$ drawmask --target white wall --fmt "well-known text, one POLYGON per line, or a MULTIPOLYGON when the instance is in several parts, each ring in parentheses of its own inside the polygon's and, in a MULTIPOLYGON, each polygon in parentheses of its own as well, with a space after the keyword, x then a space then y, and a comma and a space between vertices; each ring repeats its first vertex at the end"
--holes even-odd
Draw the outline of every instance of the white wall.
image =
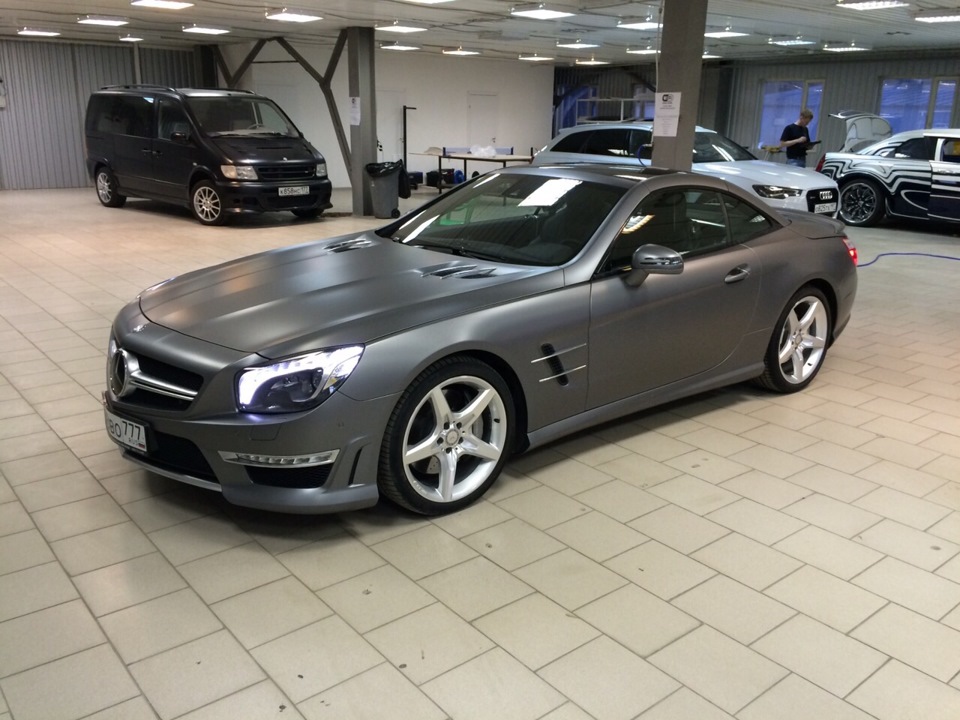
MULTIPOLYGON (((531 148, 539 149, 550 139, 553 89, 553 68, 511 60, 490 60, 479 57, 448 57, 426 52, 395 52, 376 50, 375 71, 377 98, 377 135, 383 147, 377 158, 362 158, 361 162, 401 159, 402 105, 418 108, 408 112, 408 169, 426 172, 437 168, 436 158, 416 154, 430 147, 483 145, 512 146, 518 154, 528 154, 531 148), (489 107, 477 108, 471 117, 469 103, 494 105, 495 113, 489 107)), ((278 45, 268 42, 239 85, 272 98, 286 110, 311 143, 325 155, 328 172, 335 187, 349 187, 350 183, 324 98, 316 82, 278 45)), ((347 51, 343 51, 331 84, 348 142, 350 131, 347 51)), ((331 49, 304 47, 295 47, 319 73, 325 73, 331 49)), ((231 69, 237 68, 251 46, 233 45, 221 48, 231 69)), ((471 163, 467 170, 485 172, 496 167, 490 163, 471 163)), ((463 169, 459 161, 444 165, 463 169)))

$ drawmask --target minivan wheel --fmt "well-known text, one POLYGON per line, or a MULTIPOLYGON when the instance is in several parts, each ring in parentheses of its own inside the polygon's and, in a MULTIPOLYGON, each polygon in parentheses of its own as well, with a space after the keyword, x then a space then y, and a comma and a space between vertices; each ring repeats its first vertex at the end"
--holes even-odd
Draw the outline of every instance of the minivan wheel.
POLYGON ((223 224, 225 217, 221 196, 213 184, 209 181, 204 180, 194 186, 191 195, 191 209, 195 217, 201 224, 214 226, 223 224))
POLYGON ((113 173, 107 167, 102 167, 97 172, 95 181, 98 198, 104 206, 116 208, 121 206, 126 202, 126 197, 117 192, 117 182, 113 173))

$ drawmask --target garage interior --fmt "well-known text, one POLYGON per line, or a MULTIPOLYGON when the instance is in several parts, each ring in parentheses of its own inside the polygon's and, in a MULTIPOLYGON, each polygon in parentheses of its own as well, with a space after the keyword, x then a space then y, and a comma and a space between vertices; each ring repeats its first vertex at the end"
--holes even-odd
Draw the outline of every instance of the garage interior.
MULTIPOLYGON (((424 519, 384 502, 370 510, 326 516, 286 516, 229 506, 216 495, 153 475, 123 460, 103 429, 104 360, 111 318, 143 288, 171 276, 255 252, 380 226, 384 221, 352 212, 353 191, 342 184, 335 192, 334 211, 313 223, 282 214, 256 216, 216 228, 201 228, 185 210, 134 199, 118 211, 101 207, 91 186, 0 190, 0 651, 0 720, 108 720, 260 718, 454 718, 705 720, 956 720, 960 715, 960 309, 958 227, 897 223, 847 230, 860 255, 859 289, 853 317, 810 389, 785 397, 742 384, 625 418, 513 459, 503 477, 479 503, 449 516, 424 519)), ((770 21, 833 40, 885 47, 887 64, 923 53, 960 76, 953 33, 932 36, 911 51, 895 46, 906 15, 857 15, 832 38, 824 35, 852 12, 811 0, 803 13, 782 2, 710 2, 707 26, 770 21)), ((507 16, 487 50, 504 69, 520 43, 555 42, 557 37, 531 38, 502 1, 456 0, 457 12, 507 16)), ((439 15, 427 5, 342 2, 304 3, 354 24, 399 19, 427 22, 439 15)), ((764 74, 767 33, 762 41, 728 42, 723 51, 743 64, 731 83, 738 91, 764 74)), ((43 1, 0 8, 0 42, 16 40, 17 16, 76 15, 75 4, 43 1)), ((200 19, 237 24, 235 11, 225 4, 196 1, 200 19)), ((614 19, 625 4, 583 1, 558 4, 614 19)), ((736 130, 756 108, 743 103, 712 114, 736 130)), ((240 10, 248 44, 274 31, 250 19, 263 8, 240 10)), ((955 2, 913 2, 902 14, 951 8, 955 2)), ((92 8, 105 14, 128 14, 128 3, 115 1, 92 8)), ((437 192, 423 187, 400 206, 410 210, 437 192)), ((0 109, 0 153, 15 153, 4 132, 0 109)), ((315 142, 325 154, 337 156, 335 141, 315 142)), ((627 3, 634 17, 657 4, 627 3)))

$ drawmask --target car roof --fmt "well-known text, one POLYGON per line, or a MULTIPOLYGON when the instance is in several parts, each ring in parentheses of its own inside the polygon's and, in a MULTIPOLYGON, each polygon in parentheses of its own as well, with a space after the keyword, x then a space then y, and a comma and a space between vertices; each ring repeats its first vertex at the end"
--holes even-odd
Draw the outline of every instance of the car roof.
MULTIPOLYGON (((602 128, 605 129, 613 128, 653 130, 653 121, 638 120, 636 121, 612 122, 592 122, 574 126, 560 130, 558 135, 568 134, 574 132, 579 132, 602 128)), ((699 126, 695 126, 695 132, 716 133, 716 131, 699 126)))
POLYGON ((130 84, 126 85, 112 85, 103 87, 97 92, 106 93, 154 94, 165 93, 172 95, 181 95, 187 97, 262 97, 254 93, 244 90, 213 88, 175 88, 161 85, 141 84, 130 84))

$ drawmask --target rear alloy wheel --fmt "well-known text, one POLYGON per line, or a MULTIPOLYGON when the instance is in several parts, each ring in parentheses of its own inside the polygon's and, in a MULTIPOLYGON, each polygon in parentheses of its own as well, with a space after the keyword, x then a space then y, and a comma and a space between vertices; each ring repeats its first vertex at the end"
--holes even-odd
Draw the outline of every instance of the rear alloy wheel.
POLYGON ((213 184, 205 180, 194 186, 191 195, 191 210, 198 221, 205 225, 221 225, 226 220, 221 197, 213 184))
POLYGON ((101 167, 97 172, 95 180, 97 193, 99 201, 105 206, 115 208, 120 207, 126 202, 126 197, 117 192, 117 181, 112 171, 105 167, 101 167))
POLYGON ((438 362, 422 372, 401 397, 386 427, 380 458, 379 488, 384 495, 398 504, 416 512, 433 515, 454 511, 472 503, 490 487, 500 473, 509 453, 514 414, 513 402, 507 384, 489 365, 468 357, 453 357, 438 362))
POLYGON ((878 184, 868 179, 857 179, 844 184, 840 190, 839 211, 840 218, 844 223, 854 226, 867 226, 875 224, 884 216, 884 196, 878 184))
POLYGON ((817 288, 805 287, 794 295, 781 315, 771 338, 765 358, 765 370, 758 380, 765 388, 784 393, 792 393, 806 388, 813 380, 822 366, 826 356, 831 330, 830 312, 825 296, 817 288))

